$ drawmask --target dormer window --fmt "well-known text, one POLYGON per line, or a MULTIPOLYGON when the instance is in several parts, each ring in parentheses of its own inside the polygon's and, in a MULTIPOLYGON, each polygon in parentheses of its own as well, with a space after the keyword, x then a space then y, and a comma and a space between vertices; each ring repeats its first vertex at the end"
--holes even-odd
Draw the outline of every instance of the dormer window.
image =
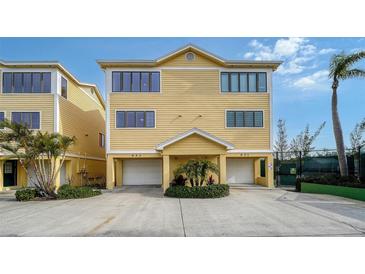
POLYGON ((65 98, 66 100, 67 98, 67 80, 63 77, 61 77, 61 96, 65 98))

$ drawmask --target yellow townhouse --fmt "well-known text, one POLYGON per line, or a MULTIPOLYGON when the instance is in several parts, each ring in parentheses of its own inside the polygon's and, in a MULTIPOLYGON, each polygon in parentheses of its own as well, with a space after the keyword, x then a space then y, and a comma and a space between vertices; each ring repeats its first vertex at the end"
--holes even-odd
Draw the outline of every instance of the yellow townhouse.
MULTIPOLYGON (((75 185, 85 184, 89 180, 104 180, 106 169, 105 144, 105 103, 96 85, 83 83, 78 80, 58 62, 16 62, 0 61, 0 120, 7 119, 19 123, 23 123, 35 130, 60 133, 69 136, 75 136, 77 140, 76 144, 71 148, 56 180, 56 186, 69 182, 75 185)), ((34 172, 30 170, 26 173, 16 159, 9 158, 5 151, 0 151, 0 190, 16 187, 23 187, 30 184, 29 176, 34 176, 34 172)))
POLYGON ((276 61, 228 61, 193 45, 188 45, 155 60, 99 60, 98 63, 105 73, 107 99, 106 112, 107 188, 112 188, 124 185, 160 185, 165 191, 174 177, 173 171, 181 164, 191 159, 207 159, 219 165, 220 174, 215 178, 216 182, 238 185, 245 184, 257 184, 273 187, 272 124, 272 74, 282 62, 276 61))

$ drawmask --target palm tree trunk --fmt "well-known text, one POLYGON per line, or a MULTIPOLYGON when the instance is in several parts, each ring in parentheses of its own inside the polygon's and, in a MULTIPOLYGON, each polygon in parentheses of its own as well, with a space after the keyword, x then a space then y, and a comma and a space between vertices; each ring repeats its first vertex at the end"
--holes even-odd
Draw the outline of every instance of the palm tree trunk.
POLYGON ((346 156, 345 151, 343 136, 343 134, 339 117, 337 107, 337 92, 338 82, 335 80, 332 86, 333 93, 332 94, 332 112, 333 130, 335 138, 337 151, 340 170, 340 172, 341 176, 348 176, 348 169, 346 156))

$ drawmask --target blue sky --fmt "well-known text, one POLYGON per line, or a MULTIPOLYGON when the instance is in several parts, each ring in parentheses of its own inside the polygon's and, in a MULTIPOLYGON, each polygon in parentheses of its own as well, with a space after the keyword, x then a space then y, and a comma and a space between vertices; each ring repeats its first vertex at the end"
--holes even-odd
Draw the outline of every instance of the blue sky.
MULTIPOLYGON (((327 75, 328 64, 331 55, 342 51, 351 52, 361 49, 365 51, 365 38, 360 38, 0 38, 0 59, 7 60, 50 60, 59 61, 81 81, 85 82, 96 83, 104 94, 104 75, 94 60, 101 59, 155 59, 188 43, 192 43, 224 58, 231 59, 284 60, 283 64, 273 77, 274 99, 274 122, 281 118, 286 120, 288 133, 290 139, 301 131, 308 122, 312 130, 319 126, 321 122, 326 121, 327 123, 316 143, 316 148, 335 148, 332 130, 330 102, 331 98, 331 85, 327 75)), ((339 84, 339 108, 346 144, 349 145, 349 134, 357 122, 365 117, 365 79, 349 80, 339 84)), ((358 66, 365 68, 365 62, 361 62, 358 66)))

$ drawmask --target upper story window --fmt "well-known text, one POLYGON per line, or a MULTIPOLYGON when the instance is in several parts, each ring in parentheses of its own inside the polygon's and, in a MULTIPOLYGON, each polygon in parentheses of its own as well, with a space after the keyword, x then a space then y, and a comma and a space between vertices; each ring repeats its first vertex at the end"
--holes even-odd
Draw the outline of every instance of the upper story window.
POLYGON ((12 122, 25 125, 26 126, 31 129, 40 129, 40 113, 38 112, 12 112, 12 122))
POLYGON ((51 72, 3 72, 3 93, 51 93, 51 72))
MULTIPOLYGON (((0 123, 4 121, 5 117, 5 113, 4 112, 0 112, 0 123)), ((4 128, 3 127, 2 128, 0 124, 0 129, 4 128)))
POLYGON ((117 111, 116 114, 116 128, 154 128, 155 126, 155 112, 153 111, 117 111))
POLYGON ((105 146, 105 135, 103 133, 99 133, 99 147, 104 148, 105 146))
POLYGON ((115 92, 160 92, 160 72, 117 72, 113 71, 112 74, 112 91, 115 92))
POLYGON ((61 96, 67 99, 67 80, 63 77, 61 77, 61 96))
POLYGON ((221 72, 221 91, 224 92, 267 92, 267 77, 266 72, 221 72))
POLYGON ((263 127, 263 111, 227 111, 226 116, 226 126, 229 128, 235 128, 254 127, 263 127))

